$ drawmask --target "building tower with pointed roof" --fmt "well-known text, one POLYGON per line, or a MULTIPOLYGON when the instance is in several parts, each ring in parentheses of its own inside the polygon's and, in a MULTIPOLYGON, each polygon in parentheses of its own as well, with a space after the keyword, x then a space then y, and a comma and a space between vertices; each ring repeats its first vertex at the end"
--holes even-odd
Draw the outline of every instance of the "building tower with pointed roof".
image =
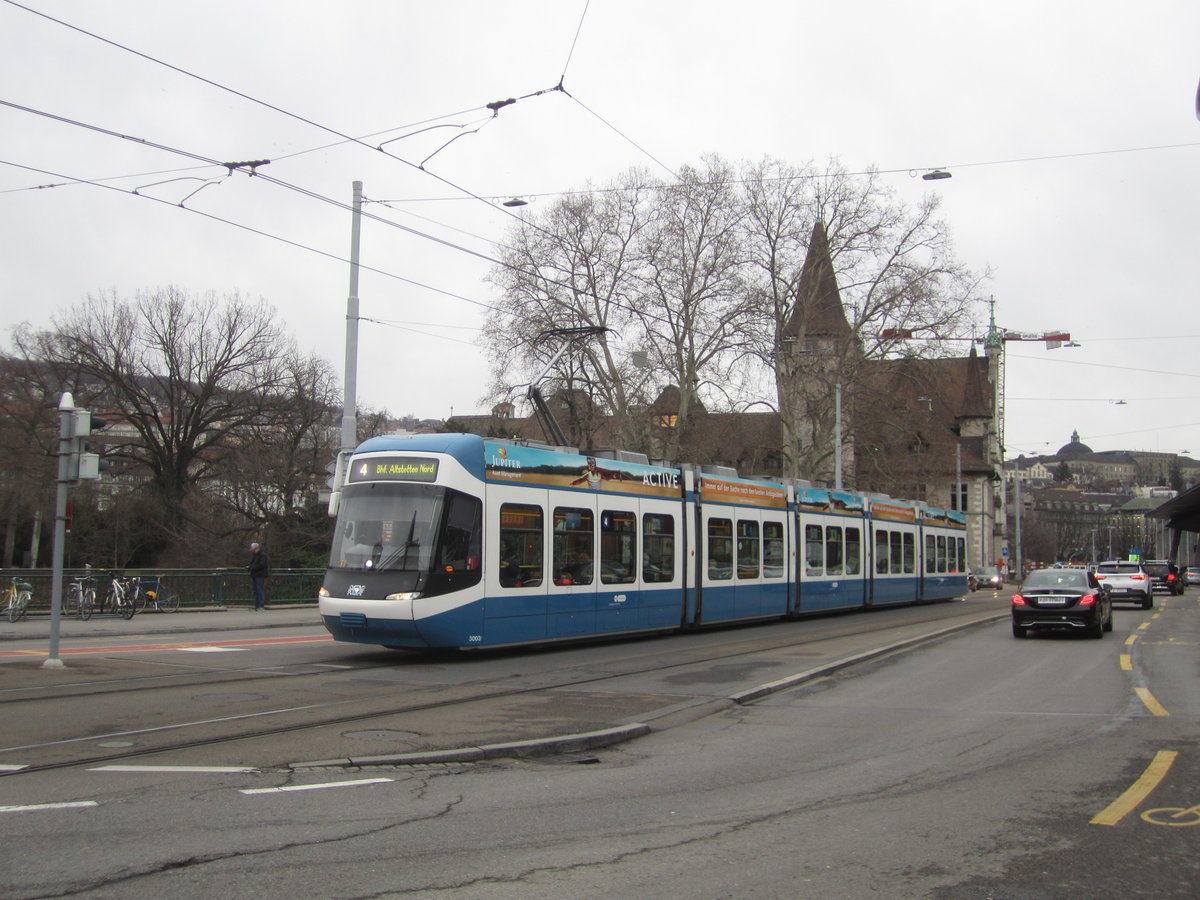
POLYGON ((979 357, 973 344, 965 364, 962 405, 956 418, 958 431, 957 462, 960 481, 954 495, 952 507, 967 512, 968 546, 973 554, 978 553, 971 561, 973 565, 988 564, 997 557, 995 550, 998 540, 1002 539, 1005 520, 1003 513, 1003 491, 999 489, 1000 483, 994 476, 1001 459, 998 434, 994 414, 988 363, 979 357))
MULTIPOLYGON (((836 398, 839 384, 844 384, 862 358, 861 348, 845 314, 832 261, 825 224, 819 220, 813 226, 808 249, 796 289, 794 307, 778 331, 777 360, 784 474, 830 485, 834 484, 837 435, 836 398)), ((850 478, 854 467, 852 447, 845 439, 847 414, 843 409, 842 472, 850 478)))

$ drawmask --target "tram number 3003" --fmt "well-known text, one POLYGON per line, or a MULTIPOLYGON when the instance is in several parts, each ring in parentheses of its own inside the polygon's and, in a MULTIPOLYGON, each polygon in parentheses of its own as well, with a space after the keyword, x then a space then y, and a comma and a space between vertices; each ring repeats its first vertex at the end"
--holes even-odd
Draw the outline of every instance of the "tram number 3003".
POLYGON ((482 635, 468 635, 468 643, 482 643, 482 635))

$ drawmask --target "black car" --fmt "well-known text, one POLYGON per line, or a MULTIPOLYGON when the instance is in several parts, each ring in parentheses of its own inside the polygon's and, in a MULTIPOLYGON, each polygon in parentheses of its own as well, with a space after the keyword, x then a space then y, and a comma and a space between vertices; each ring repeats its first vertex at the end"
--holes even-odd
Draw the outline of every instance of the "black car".
POLYGON ((1093 574, 1084 569, 1052 568, 1032 571, 1011 600, 1013 637, 1024 638, 1029 630, 1079 631, 1095 638, 1102 638, 1105 631, 1111 631, 1113 627, 1113 608, 1109 592, 1093 574))
POLYGON ((1148 560, 1143 563, 1143 570, 1153 579, 1153 589, 1167 592, 1173 595, 1183 594, 1185 583, 1177 566, 1168 560, 1148 560))

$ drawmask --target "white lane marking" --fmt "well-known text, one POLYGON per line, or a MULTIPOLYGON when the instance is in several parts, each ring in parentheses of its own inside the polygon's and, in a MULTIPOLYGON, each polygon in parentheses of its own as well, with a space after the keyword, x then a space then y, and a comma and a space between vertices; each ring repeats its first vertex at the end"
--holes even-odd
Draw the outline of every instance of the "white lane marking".
POLYGON ((109 765, 88 769, 88 771, 103 772, 152 773, 156 772, 203 773, 254 773, 259 770, 254 767, 224 766, 151 765, 109 765))
POLYGON ((249 648, 233 647, 207 646, 201 647, 191 647, 177 648, 182 652, 207 653, 234 652, 241 652, 249 648))
POLYGON ((13 772, 21 770, 28 767, 28 763, 23 765, 0 765, 0 772, 13 772))
POLYGON ((325 783, 309 785, 300 785, 258 789, 243 789, 238 792, 248 795, 314 790, 376 784, 392 782, 391 778, 373 778, 339 782, 325 783))
POLYGON ((85 808, 98 806, 98 801, 79 801, 77 802, 69 802, 41 804, 17 806, 6 806, 0 807, 0 813, 62 809, 85 808))

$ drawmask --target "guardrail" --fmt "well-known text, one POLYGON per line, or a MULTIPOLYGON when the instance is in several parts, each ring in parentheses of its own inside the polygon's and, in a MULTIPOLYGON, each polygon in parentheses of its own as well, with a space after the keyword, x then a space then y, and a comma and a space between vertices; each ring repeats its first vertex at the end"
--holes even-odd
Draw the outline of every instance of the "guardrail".
MULTIPOLYGON (((145 581, 161 577, 167 588, 180 599, 179 611, 221 608, 251 607, 254 603, 250 578, 245 570, 232 568, 210 570, 158 569, 132 569, 117 570, 124 576, 139 576, 145 581)), ((325 569, 273 569, 266 588, 268 605, 315 605, 325 569)), ((49 613, 52 573, 45 569, 0 569, 0 584, 7 585, 15 574, 33 586, 30 613, 49 613)), ((111 575, 110 571, 93 568, 90 573, 82 569, 65 569, 63 579, 64 603, 68 595, 70 581, 91 573, 97 597, 101 599, 106 595, 111 575)))

